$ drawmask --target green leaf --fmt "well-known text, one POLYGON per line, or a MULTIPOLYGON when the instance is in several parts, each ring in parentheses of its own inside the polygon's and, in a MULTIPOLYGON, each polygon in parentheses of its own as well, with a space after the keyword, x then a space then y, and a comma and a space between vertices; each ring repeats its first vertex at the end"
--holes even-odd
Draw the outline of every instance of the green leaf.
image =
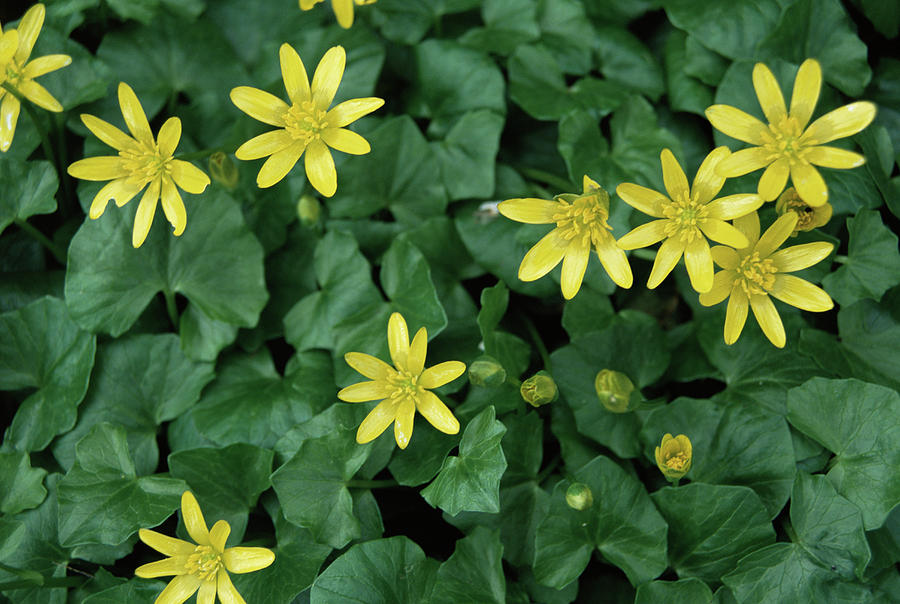
POLYGON ((882 221, 880 214, 876 211, 861 210, 855 217, 848 218, 846 222, 849 235, 849 243, 846 262, 834 272, 823 279, 823 285, 831 296, 842 306, 848 306, 861 299, 870 298, 878 301, 886 291, 900 282, 900 251, 898 251, 898 238, 882 221))
POLYGON ((494 407, 490 406, 473 418, 465 428, 459 446, 459 456, 450 456, 445 459, 438 475, 432 483, 420 492, 426 501, 434 507, 438 507, 454 517, 461 511, 499 512, 499 483, 507 465, 500 442, 507 428, 495 417, 494 407))
POLYGON ((320 574, 313 585, 310 595, 310 604, 351 604, 361 602, 373 604, 418 604, 429 600, 438 570, 438 563, 426 557, 419 546, 403 535, 391 538, 375 540, 355 545, 337 559, 320 574))
POLYGON ((57 298, 43 297, 21 309, 0 315, 0 390, 37 389, 21 402, 4 439, 5 443, 25 452, 44 449, 54 436, 72 428, 76 419, 76 410, 87 390, 96 348, 96 338, 81 330, 71 319, 64 303, 57 298))
POLYGON ((535 539, 534 575, 539 583, 560 589, 577 579, 587 565, 595 548, 602 554, 605 560, 621 569, 633 586, 648 581, 660 575, 666 567, 666 541, 667 525, 654 506, 643 485, 609 458, 599 456, 573 473, 573 479, 560 481, 553 490, 549 510, 538 527, 535 539), (572 482, 580 482, 589 486, 593 496, 593 507, 583 511, 574 510, 566 504, 565 491, 572 482))
POLYGON ((652 494, 653 500, 669 527, 669 562, 680 578, 693 577, 715 583, 724 574, 733 569, 741 557, 775 541, 775 534, 769 519, 770 515, 754 492, 746 487, 694 483, 679 487, 666 487, 652 494))
POLYGON ((46 498, 47 492, 42 483, 47 473, 43 468, 32 468, 29 455, 23 452, 1 452, 0 457, 0 511, 4 514, 15 514, 27 509, 31 509, 38 506, 46 498))
POLYGON ((592 55, 598 36, 586 15, 584 3, 577 0, 540 1, 538 19, 541 32, 541 45, 549 50, 564 72, 574 74, 585 74, 592 69, 592 55))
POLYGON ((55 196, 58 186, 58 181, 54 167, 50 162, 44 161, 27 162, 11 158, 0 162, 0 184, 2 188, 0 195, 0 234, 8 226, 17 220, 23 221, 36 214, 48 214, 54 212, 57 208, 55 196))
POLYGON ((394 240, 382 259, 380 278, 383 289, 392 303, 392 310, 402 313, 413 333, 420 326, 427 327, 429 338, 437 336, 447 324, 447 316, 440 302, 431 277, 431 272, 428 262, 419 250, 406 237, 399 237, 394 240))
POLYGON ((506 604, 506 585, 501 558, 503 549, 498 532, 492 532, 482 527, 477 527, 470 535, 457 541, 454 553, 439 568, 433 591, 432 604, 506 604))
POLYGON ((410 45, 420 41, 431 28, 440 21, 443 16, 472 9, 478 6, 479 0, 384 0, 372 8, 373 20, 381 29, 383 35, 390 40, 410 45))
POLYGON ((159 580, 154 581, 138 578, 134 578, 127 582, 91 595, 83 600, 81 604, 118 604, 124 602, 151 602, 158 596, 165 584, 159 580))
POLYGON ((490 110, 475 110, 466 113, 453 125, 442 142, 432 144, 440 166, 442 179, 451 201, 462 199, 488 199, 494 194, 495 182, 495 163, 505 119, 502 115, 490 110))
POLYGON ((536 40, 540 35, 536 17, 538 6, 536 0, 485 0, 482 5, 481 14, 486 27, 470 28, 459 40, 463 45, 487 52, 508 55, 520 44, 536 40))
POLYGON ((687 36, 682 32, 675 30, 668 36, 664 49, 664 63, 669 101, 673 110, 691 112, 703 116, 706 108, 712 104, 713 100, 712 90, 701 81, 692 76, 688 71, 688 58, 686 50, 687 36))
POLYGON ((459 444, 459 439, 453 436, 449 436, 433 429, 426 429, 417 432, 404 452, 393 457, 389 465, 389 470, 398 483, 405 486, 418 486, 430 481, 438 474, 449 452, 459 444))
POLYGON ((671 23, 689 33, 706 47, 732 59, 745 58, 752 58, 760 41, 770 34, 779 22, 783 9, 779 0, 713 0, 705 4, 702 11, 698 10, 693 0, 664 0, 662 4, 671 23))
POLYGON ((73 318, 86 329, 120 335, 130 328, 158 292, 181 293, 210 318, 245 327, 254 327, 268 296, 264 284, 262 247, 247 227, 236 202, 219 189, 214 188, 202 196, 186 200, 188 225, 182 237, 173 238, 160 210, 145 244, 139 249, 132 248, 131 237, 136 202, 121 208, 110 207, 98 220, 86 220, 72 239, 66 276, 66 301, 73 318))
POLYGON ((656 102, 664 90, 663 73, 654 56, 641 40, 624 28, 604 27, 597 31, 597 52, 600 63, 600 71, 606 79, 617 85, 644 94, 656 102))
POLYGON ((900 395, 895 391, 884 387, 855 380, 830 380, 822 378, 812 378, 803 385, 790 391, 788 399, 788 420, 799 430, 836 454, 827 476, 838 492, 859 507, 867 530, 875 529, 882 525, 891 509, 900 502, 900 475, 895 471, 900 464, 900 426, 896 411, 900 403, 900 395))
POLYGON ((508 60, 509 93, 512 100, 531 116, 540 120, 556 120, 569 111, 577 106, 566 86, 562 70, 551 52, 541 45, 520 45, 508 60))
POLYGON ((138 477, 128 448, 125 429, 105 423, 95 426, 76 446, 76 462, 59 484, 59 542, 65 546, 95 543, 115 545, 123 542, 140 528, 153 527, 163 522, 180 505, 180 497, 187 488, 184 481, 160 476, 138 477))
POLYGON ((237 337, 238 327, 209 317, 191 303, 180 317, 179 330, 182 347, 186 356, 193 360, 210 362, 215 361, 220 351, 232 343, 237 337))
POLYGON ((635 600, 635 604, 655 604, 663 601, 669 604, 711 604, 713 600, 713 593, 705 583, 695 578, 674 581, 654 581, 638 586, 635 600))

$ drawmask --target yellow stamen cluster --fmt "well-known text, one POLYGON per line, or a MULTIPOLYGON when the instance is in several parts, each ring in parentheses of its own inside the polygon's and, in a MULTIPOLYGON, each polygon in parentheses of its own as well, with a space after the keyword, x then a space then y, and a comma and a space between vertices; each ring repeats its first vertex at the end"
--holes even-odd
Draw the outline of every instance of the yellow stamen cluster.
POLYGON ((396 400, 416 396, 422 393, 422 388, 418 385, 419 375, 414 375, 404 370, 400 370, 394 376, 390 378, 389 383, 394 389, 388 398, 396 400))
POLYGON ((133 148, 120 150, 118 154, 124 161, 123 168, 130 173, 130 178, 143 182, 149 182, 162 175, 171 175, 171 168, 170 163, 173 158, 172 154, 164 154, 159 151, 158 147, 152 148, 142 144, 133 148))
POLYGON ((198 545, 195 550, 194 553, 190 554, 185 564, 185 568, 189 574, 193 575, 204 581, 214 580, 219 570, 223 565, 221 554, 215 551, 211 546, 205 545, 198 545))
POLYGON ((753 252, 742 259, 737 269, 739 276, 739 283, 741 287, 748 296, 754 294, 764 294, 771 290, 775 282, 775 276, 777 269, 770 258, 760 259, 758 252, 753 252))
POLYGON ((560 199, 561 207, 552 217, 561 232, 561 236, 567 241, 578 239, 582 240, 586 245, 599 240, 605 231, 611 231, 612 227, 608 223, 608 209, 601 204, 597 194, 579 196, 570 203, 560 199))
POLYGON ((664 462, 666 467, 672 470, 680 471, 684 469, 688 461, 687 456, 682 452, 680 452, 668 458, 664 462))
POLYGON ((686 244, 690 243, 695 239, 703 237, 699 227, 708 215, 708 210, 705 203, 699 203, 695 197, 681 194, 674 197, 671 202, 662 208, 663 216, 670 220, 665 226, 665 233, 667 237, 677 237, 686 244))
POLYGON ((803 130, 797 119, 791 116, 784 116, 775 123, 770 124, 767 132, 762 132, 765 143, 762 147, 771 153, 773 160, 779 157, 785 157, 792 163, 805 160, 807 150, 800 141, 803 130))
POLYGON ((321 132, 329 126, 325 110, 319 108, 312 100, 293 104, 283 116, 285 123, 285 128, 290 136, 295 140, 308 144, 321 138, 321 132))

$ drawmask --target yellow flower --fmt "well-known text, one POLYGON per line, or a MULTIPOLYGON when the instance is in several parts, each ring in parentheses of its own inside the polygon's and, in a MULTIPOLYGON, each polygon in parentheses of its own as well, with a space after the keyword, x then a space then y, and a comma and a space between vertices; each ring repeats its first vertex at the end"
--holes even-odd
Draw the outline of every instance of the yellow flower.
MULTIPOLYGON (((348 28, 352 27, 354 16, 354 10, 353 5, 363 5, 372 4, 378 0, 332 0, 332 5, 334 12, 341 27, 348 28)), ((310 10, 316 4, 324 0, 299 0, 299 5, 302 10, 310 10)))
POLYGON ((354 155, 367 154, 371 146, 362 136, 345 128, 350 123, 382 106, 385 100, 374 97, 351 99, 328 110, 343 76, 346 59, 345 50, 340 46, 331 47, 319 62, 310 85, 303 62, 292 46, 283 43, 279 53, 283 80, 291 105, 265 91, 245 86, 234 88, 229 96, 235 105, 253 118, 279 128, 250 139, 238 148, 235 155, 240 160, 252 160, 269 156, 257 175, 257 185, 262 188, 270 187, 282 180, 305 152, 305 168, 310 184, 324 196, 331 197, 336 191, 337 185, 334 161, 328 147, 354 155))
POLYGON ((140 578, 153 578, 176 575, 155 600, 155 604, 181 604, 199 590, 197 604, 214 604, 216 593, 223 604, 245 604, 245 601, 235 588, 228 573, 242 574, 266 568, 275 560, 275 554, 268 549, 259 547, 242 547, 224 548, 230 532, 230 525, 221 519, 209 531, 197 501, 190 491, 184 491, 181 501, 182 516, 187 531, 196 544, 145 529, 138 531, 141 541, 168 557, 162 560, 140 566, 134 572, 140 578))
POLYGON ((559 194, 551 201, 534 198, 519 198, 506 200, 497 205, 499 212, 506 217, 519 222, 534 224, 557 224, 555 228, 546 235, 526 253, 519 267, 518 276, 521 281, 533 281, 544 276, 562 261, 561 288, 564 297, 571 300, 580 289, 590 256, 591 247, 595 249, 602 265, 614 282, 621 287, 628 288, 632 285, 633 277, 627 258, 622 250, 617 247, 608 223, 609 213, 609 195, 597 183, 585 175, 583 179, 583 194, 559 194))
POLYGON ((732 344, 740 337, 750 307, 766 337, 778 348, 785 346, 785 334, 783 324, 770 296, 803 310, 819 312, 830 310, 834 303, 825 291, 809 282, 788 273, 810 267, 828 256, 834 248, 833 244, 826 242, 816 242, 793 246, 778 251, 794 230, 799 218, 792 212, 783 215, 760 237, 760 225, 756 212, 734 221, 735 226, 742 231, 751 244, 740 251, 717 245, 712 251, 715 262, 724 269, 715 274, 713 289, 700 295, 699 302, 705 306, 712 306, 729 298, 723 335, 727 345, 732 344))
POLYGON ((655 460, 660 470, 666 478, 672 481, 676 481, 683 477, 690 469, 692 462, 692 446, 689 438, 685 435, 681 434, 675 437, 668 433, 663 436, 660 446, 655 447, 655 460))
POLYGON ((716 167, 731 154, 723 145, 710 152, 699 167, 691 188, 681 167, 669 149, 664 149, 661 154, 663 177, 668 197, 654 190, 631 183, 620 184, 615 192, 628 204, 646 214, 658 219, 637 227, 618 240, 619 247, 628 250, 641 248, 663 241, 657 253, 647 285, 651 289, 657 287, 673 269, 683 255, 692 287, 699 292, 709 291, 713 283, 713 262, 707 238, 739 248, 748 245, 746 237, 726 221, 742 216, 759 208, 764 201, 755 194, 740 194, 714 199, 723 186, 725 179, 717 174, 716 167))
POLYGON ((810 231, 828 223, 833 213, 832 205, 828 203, 815 207, 808 205, 797 193, 794 187, 789 187, 779 197, 776 203, 776 211, 780 216, 791 211, 798 216, 798 222, 791 236, 796 236, 799 231, 810 231))
MULTIPOLYGON (((63 54, 46 55, 29 61, 33 47, 40 33, 45 16, 45 6, 39 3, 31 7, 22 18, 17 29, 7 31, 0 36, 0 84, 4 83, 35 104, 49 111, 61 112, 64 107, 43 87, 33 79, 71 64, 71 57, 63 54)), ((20 110, 20 100, 5 89, 0 89, 0 151, 4 152, 8 150, 12 142, 20 110)))
POLYGON ((358 428, 357 442, 363 444, 375 440, 393 421, 396 442, 401 449, 405 449, 409 443, 413 430, 414 416, 417 409, 435 428, 447 434, 456 434, 459 430, 459 422, 442 401, 429 390, 446 384, 463 374, 467 368, 464 363, 457 361, 447 361, 428 368, 424 368, 427 346, 427 332, 425 327, 420 328, 410 344, 406 320, 396 311, 390 317, 388 327, 388 346, 395 368, 375 357, 364 353, 352 352, 345 354, 345 360, 354 369, 371 380, 355 384, 342 389, 337 396, 342 400, 348 402, 382 401, 371 411, 358 428))
POLYGON ((118 86, 118 99, 124 119, 131 136, 109 123, 92 115, 82 114, 81 118, 86 127, 103 142, 119 151, 117 156, 104 156, 87 158, 75 162, 68 167, 68 173, 75 178, 92 181, 110 181, 94 197, 89 212, 90 219, 98 219, 103 213, 109 200, 113 199, 120 208, 146 187, 135 217, 132 241, 134 248, 140 247, 148 234, 156 210, 157 200, 161 199, 165 216, 174 228, 174 235, 178 236, 184 231, 187 221, 185 208, 177 187, 193 194, 201 194, 211 181, 203 171, 186 161, 174 159, 173 155, 181 136, 181 123, 178 117, 171 117, 161 127, 155 140, 142 107, 132 88, 123 82, 118 86))
POLYGON ((753 72, 753 83, 761 107, 769 124, 765 124, 756 118, 734 107, 726 105, 713 105, 706 110, 706 116, 715 128, 729 136, 748 143, 754 147, 738 151, 719 165, 718 172, 725 177, 735 177, 766 167, 758 185, 758 193, 767 201, 773 200, 783 191, 789 175, 800 196, 811 206, 822 206, 828 199, 828 191, 822 176, 814 166, 841 169, 848 169, 863 165, 865 158, 857 153, 823 144, 858 133, 875 118, 876 108, 872 102, 855 102, 831 111, 807 126, 817 104, 822 81, 821 67, 815 59, 807 59, 800 67, 795 79, 789 113, 780 89, 771 71, 763 63, 756 63, 753 72))

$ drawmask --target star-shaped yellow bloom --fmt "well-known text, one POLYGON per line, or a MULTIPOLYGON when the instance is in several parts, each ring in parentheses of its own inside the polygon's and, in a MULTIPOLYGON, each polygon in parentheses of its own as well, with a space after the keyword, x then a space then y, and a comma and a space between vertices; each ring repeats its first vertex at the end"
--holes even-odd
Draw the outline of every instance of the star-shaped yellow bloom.
POLYGON ((734 107, 726 105, 713 105, 706 110, 706 116, 714 127, 725 134, 755 146, 737 152, 718 166, 719 173, 726 177, 735 177, 766 167, 758 185, 758 192, 767 202, 776 199, 783 190, 789 176, 800 196, 812 207, 821 206, 828 201, 828 191, 822 176, 814 166, 839 169, 848 169, 863 165, 865 158, 857 153, 823 144, 861 132, 875 118, 876 108, 873 103, 864 101, 851 103, 825 114, 807 127, 818 100, 822 81, 821 67, 815 59, 807 59, 799 68, 794 83, 790 111, 786 107, 782 93, 772 72, 763 63, 756 63, 753 72, 753 84, 761 107, 769 124, 765 124, 756 118, 734 107))
POLYGON ((179 117, 171 117, 161 127, 155 140, 142 107, 132 88, 123 82, 118 86, 118 99, 125 122, 131 134, 127 135, 115 126, 92 115, 82 114, 81 118, 86 127, 102 141, 118 151, 118 156, 105 156, 86 158, 69 165, 68 173, 75 178, 92 181, 110 181, 94 197, 89 212, 90 218, 96 219, 101 216, 110 200, 114 200, 120 208, 146 187, 135 217, 132 241, 134 248, 140 247, 146 238, 152 223, 158 199, 161 199, 165 216, 174 228, 174 235, 178 236, 184 231, 187 219, 185 207, 177 187, 193 194, 201 194, 210 183, 208 176, 201 170, 188 162, 172 158, 180 140, 182 128, 179 117))
MULTIPOLYGON (((337 19, 340 26, 346 29, 352 27, 354 16, 354 4, 361 5, 372 4, 378 0, 332 0, 332 6, 337 19)), ((323 0, 299 0, 299 5, 301 9, 305 11, 310 9, 323 0)))
POLYGON ((631 183, 620 184, 615 192, 628 204, 646 214, 658 219, 637 227, 619 239, 618 244, 622 249, 630 250, 644 247, 663 241, 657 253, 647 285, 651 289, 657 287, 673 269, 683 255, 692 287, 699 292, 709 291, 713 284, 713 262, 707 238, 739 248, 747 246, 748 242, 743 234, 726 221, 754 212, 764 201, 756 194, 737 194, 715 199, 726 180, 717 174, 716 167, 730 155, 730 151, 722 145, 709 153, 700 166, 691 187, 681 167, 669 149, 664 149, 661 154, 663 177, 668 197, 657 191, 631 183))
POLYGON ((382 401, 371 411, 358 428, 357 442, 363 444, 375 440, 393 421, 396 442, 401 449, 406 449, 412 435, 415 411, 419 411, 425 419, 441 432, 455 435, 459 430, 459 422, 443 402, 429 390, 446 384, 463 375, 467 365, 458 361, 446 361, 425 369, 428 334, 425 327, 419 329, 411 343, 406 322, 400 313, 394 312, 388 322, 388 345, 394 368, 376 357, 364 353, 352 352, 345 354, 345 360, 354 369, 371 380, 343 388, 337 395, 342 400, 348 402, 382 401))
POLYGON ((677 481, 689 471, 692 464, 692 445, 690 440, 686 435, 680 434, 674 437, 668 433, 663 436, 659 446, 655 447, 655 459, 659 469, 668 480, 677 481))
POLYGON ((534 281, 544 276, 562 261, 561 290, 566 299, 572 299, 580 289, 590 256, 591 248, 595 249, 602 265, 613 281, 621 287, 628 288, 632 285, 633 277, 627 258, 622 250, 617 247, 608 222, 609 214, 609 194, 586 174, 583 178, 583 194, 558 194, 552 201, 534 198, 519 198, 506 200, 498 204, 498 211, 507 218, 520 222, 532 224, 557 224, 555 228, 546 235, 526 253, 519 267, 518 276, 522 281, 534 281))
POLYGON ((766 337, 777 347, 784 347, 786 339, 783 324, 770 296, 803 310, 818 312, 830 310, 834 303, 825 291, 807 281, 787 273, 807 268, 827 257, 833 250, 833 244, 826 242, 815 242, 778 249, 794 231, 799 218, 791 211, 779 217, 760 238, 759 216, 754 212, 734 221, 736 227, 744 233, 750 243, 746 248, 737 250, 718 245, 711 250, 715 261, 723 270, 716 273, 712 290, 700 295, 699 302, 705 306, 712 306, 728 298, 724 335, 725 343, 731 345, 740 337, 750 307, 766 337))
POLYGON ((260 547, 224 547, 230 532, 230 525, 221 519, 209 531, 196 498, 190 491, 184 491, 181 501, 182 517, 188 532, 195 544, 145 529, 138 531, 141 541, 168 557, 159 561, 143 565, 136 569, 135 574, 142 578, 153 578, 176 575, 155 600, 155 604, 181 604, 197 591, 197 604, 213 604, 217 594, 222 604, 246 604, 230 579, 229 572, 239 574, 257 571, 267 567, 274 561, 275 555, 271 550, 260 547))
POLYGON ((234 154, 240 160, 252 160, 269 156, 257 175, 257 185, 262 188, 270 187, 282 180, 305 152, 305 172, 313 187, 326 197, 334 196, 337 186, 337 174, 329 147, 349 154, 360 155, 370 152, 370 145, 362 136, 343 127, 384 105, 384 100, 376 97, 352 99, 341 103, 329 110, 342 78, 346 60, 345 49, 340 46, 331 47, 319 62, 310 85, 303 62, 292 46, 283 43, 279 53, 284 84, 291 104, 263 90, 245 86, 234 88, 230 95, 232 102, 251 117, 278 128, 253 138, 241 145, 234 154))
MULTIPOLYGON (((0 26, 0 84, 7 84, 28 100, 48 111, 61 112, 64 107, 43 87, 33 79, 71 64, 71 57, 63 54, 46 55, 29 61, 35 43, 41 31, 45 15, 45 6, 39 3, 31 7, 22 18, 17 28, 3 32, 0 26)), ((20 110, 19 98, 0 87, 0 151, 4 152, 9 149, 13 138, 20 110)))

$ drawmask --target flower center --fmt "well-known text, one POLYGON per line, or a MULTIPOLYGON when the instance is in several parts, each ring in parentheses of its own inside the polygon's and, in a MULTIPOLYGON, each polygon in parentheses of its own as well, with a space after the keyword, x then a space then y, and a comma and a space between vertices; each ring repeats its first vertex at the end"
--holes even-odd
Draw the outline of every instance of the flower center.
POLYGON ((292 138, 307 144, 319 139, 323 130, 329 127, 325 110, 319 109, 313 101, 304 101, 303 103, 295 104, 282 116, 285 122, 285 128, 292 138))
POLYGON ((678 237, 686 244, 691 242, 695 239, 703 236, 699 227, 705 222, 708 212, 706 205, 698 202, 695 198, 682 195, 678 195, 668 204, 662 208, 664 217, 669 220, 665 227, 665 232, 668 237, 678 237))
POLYGON ((667 468, 678 471, 683 470, 688 460, 686 455, 682 452, 672 455, 666 459, 665 464, 667 468))
POLYGON ((13 86, 17 86, 22 78, 22 69, 14 59, 10 59, 6 66, 4 79, 0 79, 0 83, 4 80, 13 86))
POLYGON ((209 581, 214 580, 219 569, 222 565, 221 554, 216 551, 210 546, 205 545, 201 545, 196 547, 193 553, 189 555, 185 567, 189 573, 204 581, 209 581))
POLYGON ((792 164, 805 159, 806 151, 799 141, 802 131, 799 123, 794 117, 786 116, 776 122, 769 124, 769 130, 764 147, 777 158, 786 157, 792 164))
POLYGON ((771 290, 775 281, 775 275, 777 269, 772 261, 767 258, 761 260, 756 251, 742 259, 737 269, 740 284, 747 295, 760 294, 764 294, 771 290))
POLYGON ((793 212, 798 216, 798 221, 794 231, 805 231, 812 230, 815 226, 816 210, 802 200, 793 188, 789 188, 782 196, 780 200, 781 206, 778 210, 781 215, 788 212, 793 212))
POLYGON ((577 197, 570 203, 560 199, 561 207, 552 217, 561 231, 562 236, 568 241, 579 238, 586 244, 600 241, 602 236, 613 228, 607 222, 609 216, 608 207, 600 201, 599 194, 590 194, 577 197))
POLYGON ((419 376, 410 373, 406 371, 398 371, 396 375, 390 378, 391 385, 394 389, 390 396, 391 399, 399 399, 414 396, 420 393, 422 389, 418 384, 419 376))
POLYGON ((169 164, 172 159, 171 155, 164 156, 157 148, 150 149, 143 143, 130 149, 120 150, 118 155, 125 160, 124 165, 125 170, 129 172, 129 178, 143 182, 150 182, 160 175, 171 171, 169 164))

